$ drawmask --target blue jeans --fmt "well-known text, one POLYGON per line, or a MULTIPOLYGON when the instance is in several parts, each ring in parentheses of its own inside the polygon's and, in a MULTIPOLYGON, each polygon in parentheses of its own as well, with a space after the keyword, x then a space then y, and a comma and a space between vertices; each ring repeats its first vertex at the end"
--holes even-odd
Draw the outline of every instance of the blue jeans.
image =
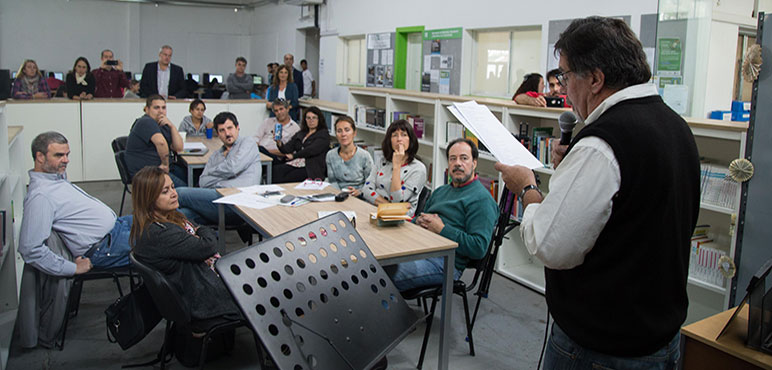
MULTIPOLYGON (((399 291, 405 291, 420 287, 442 285, 444 276, 443 261, 443 257, 434 257, 426 259, 411 261, 384 267, 384 271, 389 275, 399 291)), ((453 280, 459 280, 463 271, 459 271, 453 267, 454 271, 453 280)))
POLYGON ((544 356, 544 370, 585 369, 628 369, 632 370, 643 369, 650 369, 663 370, 676 369, 680 353, 680 333, 677 333, 669 343, 650 355, 638 357, 617 357, 596 352, 584 348, 569 338, 557 324, 553 324, 551 333, 544 356))
MULTIPOLYGON (((201 225, 218 225, 218 205, 212 202, 221 197, 215 189, 186 187, 177 189, 179 204, 179 211, 185 215, 189 220, 201 225)), ((244 222, 229 206, 225 206, 225 221, 226 225, 238 225, 244 222)))
POLYGON ((125 266, 129 264, 129 254, 131 250, 129 239, 133 219, 133 215, 128 215, 117 218, 114 227, 109 234, 110 236, 103 241, 101 245, 96 248, 89 258, 93 266, 97 268, 104 269, 121 266, 125 266))
POLYGON ((183 187, 188 186, 187 181, 188 177, 187 176, 187 168, 183 166, 176 164, 172 164, 169 171, 169 175, 175 187, 180 188, 178 187, 183 187))

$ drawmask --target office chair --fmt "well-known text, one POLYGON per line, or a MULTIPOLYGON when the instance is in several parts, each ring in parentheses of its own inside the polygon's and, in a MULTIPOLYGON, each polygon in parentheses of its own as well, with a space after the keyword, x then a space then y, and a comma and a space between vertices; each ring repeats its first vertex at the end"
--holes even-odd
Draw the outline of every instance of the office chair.
POLYGON ((125 196, 128 191, 129 195, 131 192, 130 184, 131 186, 131 179, 129 175, 125 159, 125 151, 122 150, 115 153, 115 159, 121 180, 124 186, 119 214, 118 216, 121 216, 125 201, 125 196))
POLYGON ((119 153, 117 152, 122 151, 126 150, 127 140, 128 136, 121 136, 116 138, 111 142, 111 146, 114 153, 119 153))

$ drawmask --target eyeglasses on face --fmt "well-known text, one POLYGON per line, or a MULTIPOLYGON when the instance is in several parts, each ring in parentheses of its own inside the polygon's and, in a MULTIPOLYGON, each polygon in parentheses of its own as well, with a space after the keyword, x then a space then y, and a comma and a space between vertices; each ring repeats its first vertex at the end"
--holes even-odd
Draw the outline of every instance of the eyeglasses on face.
POLYGON ((574 72, 570 70, 566 70, 568 71, 562 71, 556 74, 555 76, 558 81, 558 82, 562 87, 566 87, 568 82, 568 78, 567 74, 574 72))

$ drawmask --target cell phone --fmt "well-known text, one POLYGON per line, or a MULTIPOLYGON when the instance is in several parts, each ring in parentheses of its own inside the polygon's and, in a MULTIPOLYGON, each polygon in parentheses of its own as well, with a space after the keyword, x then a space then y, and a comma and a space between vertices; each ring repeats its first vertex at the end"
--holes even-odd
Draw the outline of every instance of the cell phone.
POLYGON ((118 65, 118 61, 116 60, 109 60, 104 63, 107 65, 111 65, 113 66, 118 65))

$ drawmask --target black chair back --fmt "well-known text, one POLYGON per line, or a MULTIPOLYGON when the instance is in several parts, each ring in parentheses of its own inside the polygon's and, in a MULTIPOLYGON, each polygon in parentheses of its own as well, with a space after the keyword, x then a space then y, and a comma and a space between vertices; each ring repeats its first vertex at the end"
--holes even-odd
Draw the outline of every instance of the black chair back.
POLYGON ((423 211, 426 203, 432 192, 432 190, 425 186, 424 186, 421 191, 418 198, 416 209, 414 213, 414 216, 419 216, 423 211))
POLYGON ((128 136, 121 136, 114 139, 111 144, 113 152, 116 153, 126 150, 127 140, 128 136))
POLYGON ((120 151, 115 154, 115 159, 116 163, 121 179, 122 183, 125 185, 131 185, 131 179, 129 175, 125 159, 125 151, 120 151))
POLYGON ((187 325, 191 319, 190 313, 178 292, 165 277, 161 272, 137 260, 133 252, 130 255, 132 266, 140 275, 159 311, 164 318, 182 325, 187 325))

